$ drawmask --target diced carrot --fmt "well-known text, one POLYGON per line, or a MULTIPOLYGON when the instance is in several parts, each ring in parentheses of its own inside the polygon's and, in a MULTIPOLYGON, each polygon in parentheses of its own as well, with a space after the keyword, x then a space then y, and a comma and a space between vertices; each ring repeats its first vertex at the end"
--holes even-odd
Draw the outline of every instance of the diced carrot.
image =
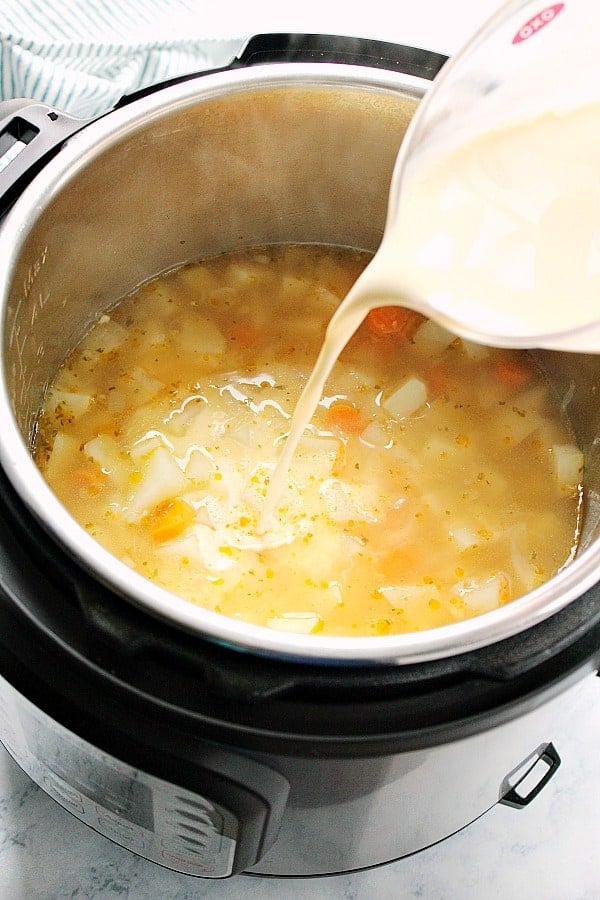
POLYGON ((339 400, 333 402, 329 407, 326 414, 326 422, 331 427, 335 427, 348 434, 359 434, 365 428, 365 422, 361 413, 350 401, 339 400))
POLYGON ((445 365, 438 364, 433 366, 432 366, 426 379, 433 394, 437 394, 442 392, 448 387, 448 371, 445 365))
POLYGON ((374 333, 380 335, 401 335, 407 337, 411 337, 423 320, 423 316, 412 310, 398 306, 386 306, 371 309, 367 315, 365 321, 369 329, 374 333))
POLYGON ((195 514, 192 506, 180 498, 175 498, 158 505, 144 520, 150 534, 157 541, 166 541, 175 538, 193 522, 195 514))
POLYGON ((413 576, 419 564, 419 554, 415 547, 408 545, 400 545, 391 551, 384 554, 378 559, 378 569, 383 577, 391 583, 401 582, 403 578, 413 576))
POLYGON ((107 476, 98 466, 90 464, 76 468, 72 473, 72 478, 74 483, 91 495, 96 495, 101 491, 106 481, 107 476))
POLYGON ((531 380, 532 374, 532 369, 522 361, 512 356, 504 356, 495 364, 495 373, 498 379, 508 386, 513 387, 521 387, 527 384, 531 380))
POLYGON ((257 344, 260 336, 259 331, 251 325, 247 323, 238 322, 231 325, 228 332, 228 338, 241 346, 246 347, 252 347, 257 344))
POLYGON ((377 334, 365 328, 362 333, 363 339, 361 348, 364 353, 368 354, 369 358, 384 360, 397 353, 399 344, 398 336, 393 335, 377 334))

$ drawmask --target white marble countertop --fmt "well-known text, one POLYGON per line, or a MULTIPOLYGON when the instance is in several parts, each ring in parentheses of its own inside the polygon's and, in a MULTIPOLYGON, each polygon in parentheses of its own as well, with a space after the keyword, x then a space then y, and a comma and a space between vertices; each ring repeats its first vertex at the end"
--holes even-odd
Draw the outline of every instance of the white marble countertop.
MULTIPOLYGON (((316 879, 283 880, 241 876, 219 882, 202 881, 167 871, 120 848, 75 819, 28 779, 0 745, 0 900, 79 897, 88 900, 118 897, 134 900, 184 898, 291 898, 401 900, 420 897, 426 900, 593 900, 600 896, 600 858, 597 848, 600 818, 600 680, 590 675, 564 695, 564 702, 571 705, 573 728, 555 742, 564 764, 530 807, 518 811, 499 805, 459 833, 422 853, 369 871, 316 879)), ((305 0, 300 5, 265 2, 215 5, 201 12, 199 35, 244 38, 259 32, 302 31, 354 35, 391 40, 450 53, 497 7, 497 0, 409 0, 371 0, 363 5, 305 0)))

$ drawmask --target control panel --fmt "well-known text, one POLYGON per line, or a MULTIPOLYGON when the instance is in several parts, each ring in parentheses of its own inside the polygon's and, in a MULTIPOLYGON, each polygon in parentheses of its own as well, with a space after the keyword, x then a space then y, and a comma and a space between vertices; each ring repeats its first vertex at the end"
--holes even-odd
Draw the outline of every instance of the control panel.
MULTIPOLYGON (((226 752, 218 758, 213 777, 221 783, 227 778, 227 764, 232 770, 230 793, 234 799, 230 807, 183 787, 153 776, 109 755, 71 732, 28 701, 0 676, 0 739, 20 767, 47 793, 79 819, 110 839, 140 856, 182 873, 208 878, 224 878, 255 862, 272 840, 265 839, 274 835, 287 797, 288 786, 282 776, 249 759, 226 752), (248 845, 244 854, 240 852, 244 842, 248 845), (263 790, 267 778, 269 790, 263 790)), ((204 767, 201 773, 210 780, 211 772, 204 767)))

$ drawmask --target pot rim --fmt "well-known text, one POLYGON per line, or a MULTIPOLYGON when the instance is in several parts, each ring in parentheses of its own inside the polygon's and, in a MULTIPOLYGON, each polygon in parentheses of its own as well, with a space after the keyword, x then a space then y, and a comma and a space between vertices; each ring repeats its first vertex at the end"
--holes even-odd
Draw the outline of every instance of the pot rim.
MULTIPOLYGON (((416 664, 473 651, 514 636, 550 618, 597 583, 600 564, 600 541, 588 547, 553 577, 529 593, 497 609, 463 621, 423 631, 371 637, 338 637, 293 634, 255 625, 216 613, 175 595, 145 578, 107 551, 74 520, 49 487, 35 463, 15 417, 5 378, 0 376, 0 463, 17 494, 44 529, 72 558, 116 594, 155 617, 229 648, 305 663, 348 664, 416 664)), ((46 206, 74 176, 113 143, 135 132, 136 128, 177 109, 236 92, 291 86, 357 88, 399 92, 420 100, 428 83, 423 79, 394 72, 353 65, 322 63, 274 63, 264 66, 210 73, 161 89, 86 125, 65 143, 64 147, 35 177, 0 224, 0 256, 5 262, 0 288, 0 328, 4 328, 8 292, 20 252, 31 228, 46 206)), ((6 372, 6 344, 19 339, 17 334, 4 335, 0 347, 0 372, 6 372)))

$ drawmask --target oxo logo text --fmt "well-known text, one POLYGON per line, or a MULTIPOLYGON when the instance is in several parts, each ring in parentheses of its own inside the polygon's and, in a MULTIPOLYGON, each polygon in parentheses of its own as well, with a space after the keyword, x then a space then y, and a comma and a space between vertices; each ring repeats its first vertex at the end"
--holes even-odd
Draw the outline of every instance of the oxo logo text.
POLYGON ((548 6, 521 26, 512 40, 512 44, 520 43, 528 39, 534 35, 540 30, 554 20, 564 7, 565 3, 561 2, 548 6))

